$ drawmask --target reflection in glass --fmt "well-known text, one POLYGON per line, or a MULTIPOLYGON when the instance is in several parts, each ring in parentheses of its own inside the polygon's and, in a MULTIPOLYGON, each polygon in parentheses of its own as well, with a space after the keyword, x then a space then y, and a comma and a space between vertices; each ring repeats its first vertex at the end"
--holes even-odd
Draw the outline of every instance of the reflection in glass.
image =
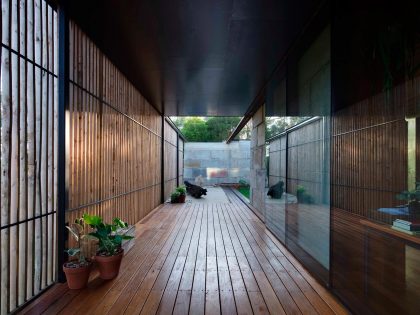
POLYGON ((266 117, 268 154, 267 162, 268 193, 280 185, 283 190, 281 196, 267 195, 265 204, 266 208, 266 225, 305 265, 309 270, 326 284, 329 280, 330 250, 330 122, 331 100, 330 28, 328 25, 313 39, 312 44, 306 48, 288 69, 286 79, 280 79, 277 87, 273 86, 271 90, 276 91, 270 99, 272 103, 267 107, 273 109, 273 114, 291 111, 297 115, 293 117, 266 117), (285 126, 282 131, 272 132, 274 126, 285 126))

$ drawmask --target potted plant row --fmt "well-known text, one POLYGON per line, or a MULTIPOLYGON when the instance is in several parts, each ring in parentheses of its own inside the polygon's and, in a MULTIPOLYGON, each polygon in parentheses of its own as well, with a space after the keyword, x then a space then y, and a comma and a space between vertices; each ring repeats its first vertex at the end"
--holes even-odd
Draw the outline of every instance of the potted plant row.
POLYGON ((186 188, 183 184, 182 186, 177 187, 175 191, 171 194, 171 203, 185 203, 186 195, 186 188))
POLYGON ((76 257, 65 263, 63 267, 68 283, 69 289, 80 289, 86 286, 91 268, 92 264, 91 260, 85 258, 81 245, 81 241, 86 238, 92 238, 98 240, 98 249, 93 260, 97 263, 100 278, 107 280, 115 278, 119 272, 120 266, 124 251, 121 245, 123 240, 128 240, 133 238, 132 236, 122 235, 120 231, 129 225, 118 218, 114 218, 110 224, 104 223, 102 218, 99 216, 84 214, 81 219, 76 219, 74 224, 66 228, 70 231, 72 236, 76 239, 78 247, 68 249, 67 252, 70 257, 76 257), (84 229, 87 224, 92 230, 90 233, 86 234, 84 229))

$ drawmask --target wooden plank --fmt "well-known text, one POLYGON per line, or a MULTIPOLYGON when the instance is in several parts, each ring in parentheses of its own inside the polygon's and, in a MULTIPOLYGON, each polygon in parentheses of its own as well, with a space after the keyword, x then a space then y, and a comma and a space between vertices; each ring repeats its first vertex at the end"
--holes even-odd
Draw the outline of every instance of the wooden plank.
POLYGON ((178 251, 190 220, 192 216, 192 212, 191 208, 188 208, 186 220, 185 218, 180 229, 174 235, 174 239, 171 241, 166 243, 153 263, 146 275, 138 290, 140 294, 135 295, 128 306, 125 312, 127 314, 137 313, 142 310, 143 306, 150 307, 154 306, 159 307, 159 302, 156 306, 153 299, 151 301, 152 305, 146 305, 149 294, 155 286, 155 282, 164 281, 164 279, 170 275, 166 273, 168 266, 175 261, 173 261, 174 257, 170 255, 172 247, 174 247, 174 251, 178 251), (164 264, 166 263, 168 257, 167 265, 164 264))
MULTIPOLYGON (((48 313, 73 314, 83 313, 104 314, 142 313, 153 314, 202 314, 206 313, 239 314, 300 314, 292 310, 285 304, 286 296, 297 298, 296 292, 300 292, 299 308, 302 314, 331 313, 330 303, 316 304, 321 300, 312 294, 331 296, 328 292, 312 289, 317 282, 302 270, 296 267, 296 263, 285 249, 272 239, 272 235, 257 221, 253 221, 250 213, 242 214, 249 209, 239 203, 233 206, 226 204, 209 207, 203 204, 197 205, 164 205, 138 225, 143 229, 147 229, 139 235, 135 246, 124 259, 120 275, 109 284, 93 279, 88 288, 74 295, 66 293, 61 301, 59 297, 49 301, 52 307, 43 309, 48 313), (215 249, 216 256, 207 256, 208 245, 213 243, 212 233, 214 237, 214 244, 225 249, 215 249), (254 256, 255 262, 259 267, 253 269, 248 261, 250 256, 254 256), (230 256, 226 256, 228 243, 232 244, 230 256), (273 245, 283 254, 274 256, 273 245), (255 255, 253 251, 265 257, 265 261, 255 255), (282 273, 287 276, 273 277, 282 273), (314 305, 306 309, 305 305, 314 305)), ((337 309, 334 313, 343 314, 337 309)))
MULTIPOLYGON (((176 304, 177 295, 180 285, 182 276, 185 272, 186 263, 187 259, 187 255, 191 246, 195 246, 194 237, 196 237, 198 232, 200 228, 199 221, 201 224, 202 214, 198 212, 198 207, 194 207, 195 213, 195 219, 192 226, 189 227, 189 234, 185 236, 185 241, 182 245, 178 253, 177 260, 172 271, 171 275, 169 279, 163 295, 162 300, 159 306, 158 313, 163 314, 167 314, 171 313, 174 309, 176 304)), ((193 270, 188 270, 188 274, 193 274, 193 270)), ((181 307, 185 307, 184 302, 181 307)), ((188 269, 191 266, 187 266, 188 269)))
POLYGON ((112 283, 108 283, 93 291, 95 293, 90 296, 84 296, 76 302, 70 310, 66 310, 66 314, 76 314, 82 312, 93 312, 97 310, 100 314, 101 311, 110 309, 114 313, 113 307, 118 306, 118 311, 124 311, 125 307, 130 301, 135 291, 134 289, 142 281, 161 248, 169 238, 173 237, 173 233, 180 222, 179 218, 172 223, 172 216, 160 217, 170 220, 166 228, 159 231, 160 228, 165 226, 164 221, 162 222, 151 220, 149 223, 157 226, 150 230, 149 236, 142 235, 142 240, 123 260, 121 269, 125 271, 117 280, 112 283), (95 300, 102 296, 108 296, 102 303, 94 303, 95 300), (129 288, 134 285, 134 288, 130 290, 127 290, 133 294, 122 294, 124 288, 129 288), (128 264, 127 270, 123 269, 128 264), (142 260, 138 261, 141 256, 142 260))
POLYGON ((178 245, 173 246, 157 279, 151 291, 159 292, 160 296, 157 306, 154 300, 158 297, 156 293, 153 295, 152 300, 147 299, 145 306, 141 312, 145 314, 149 314, 157 311, 160 303, 160 299, 165 292, 165 303, 163 309, 167 308, 167 312, 172 312, 173 307, 173 303, 177 294, 173 294, 178 290, 179 282, 180 282, 186 259, 184 255, 180 256, 182 246, 189 246, 196 221, 198 212, 196 211, 195 207, 192 207, 193 215, 189 223, 186 231, 182 238, 182 242, 179 247, 178 245), (176 255, 171 255, 172 253, 176 253, 176 255), (167 297, 171 296, 171 298, 167 297))
MULTIPOLYGON (((284 255, 277 257, 277 262, 275 257, 271 255, 271 262, 275 268, 283 282, 301 310, 303 312, 313 312, 314 308, 320 313, 325 314, 335 312, 329 308, 329 304, 324 301, 306 281, 304 278, 294 267, 284 255), (307 302, 309 301, 312 305, 312 306, 307 302)), ((252 233, 253 236, 272 234, 263 229, 260 224, 257 229, 260 232, 252 233)), ((264 238, 269 245, 272 241, 273 237, 269 238, 264 238)), ((244 211, 244 208, 240 208, 237 204, 235 209, 244 211)), ((247 222, 248 228, 251 228, 251 224, 247 222)), ((268 247, 272 248, 273 243, 268 247)), ((242 216, 238 215, 239 219, 242 216)), ((279 247, 278 250, 282 250, 279 247)), ((334 302, 333 305, 337 305, 334 302)))

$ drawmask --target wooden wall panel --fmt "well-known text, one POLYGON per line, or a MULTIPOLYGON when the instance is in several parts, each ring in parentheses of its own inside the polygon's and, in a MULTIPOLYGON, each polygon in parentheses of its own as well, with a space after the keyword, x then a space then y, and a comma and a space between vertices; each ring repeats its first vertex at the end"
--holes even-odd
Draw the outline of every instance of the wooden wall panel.
POLYGON ((280 181, 287 182, 285 181, 286 173, 286 135, 282 135, 282 136, 276 139, 269 143, 269 179, 268 177, 269 182, 269 186, 274 185, 280 181))
MULTIPOLYGON (((406 117, 417 117, 416 108, 420 100, 420 79, 416 78, 386 92, 375 95, 340 111, 333 115, 332 124, 332 161, 331 192, 332 196, 331 221, 332 253, 331 278, 332 288, 351 308, 355 314, 417 314, 419 307, 420 281, 415 275, 419 273, 420 252, 418 242, 394 231, 390 226, 396 218, 411 219, 406 216, 395 216, 378 211, 379 208, 391 208, 406 203, 396 199, 396 194, 408 188, 408 131, 406 117)), ((417 172, 419 164, 418 150, 416 156, 417 172)), ((416 150, 420 147, 416 138, 416 150)), ((416 130, 418 135, 419 125, 416 130)))
POLYGON ((326 174, 329 170, 324 169, 324 163, 326 152, 324 151, 325 145, 325 139, 323 128, 326 122, 325 119, 319 119, 292 131, 288 135, 288 174, 287 191, 295 195, 298 184, 304 186, 306 190, 314 199, 315 203, 328 203, 330 200, 323 200, 324 190, 329 189, 324 180, 326 174))
POLYGON ((308 194, 314 199, 310 204, 300 203, 289 203, 266 197, 266 224, 286 246, 289 250, 293 252, 310 271, 324 284, 328 283, 329 254, 330 234, 329 230, 330 210, 329 203, 330 199, 329 170, 329 142, 328 131, 329 119, 325 117, 315 117, 290 129, 271 141, 269 145, 269 184, 273 185, 282 180, 285 184, 285 191, 296 197, 298 184, 303 186, 308 194))
POLYGON ((407 189, 407 124, 405 117, 413 114, 413 104, 415 97, 412 93, 413 87, 420 91, 420 80, 416 79, 412 82, 397 87, 388 93, 382 93, 354 105, 335 114, 332 123, 332 206, 385 223, 392 224, 392 217, 376 210, 380 208, 397 206, 402 203, 394 197, 401 191, 407 189))
POLYGON ((0 206, 1 210, 0 255, 0 315, 11 312, 53 283, 56 278, 56 258, 57 254, 55 233, 56 229, 57 137, 57 52, 58 45, 57 32, 57 14, 44 0, 14 0, 1 2, 2 37, 0 78, 1 82, 0 139, 1 152, 0 167, 0 206))
POLYGON ((179 144, 178 153, 178 166, 179 174, 178 172, 179 178, 179 185, 183 185, 184 181, 184 141, 180 138, 179 137, 179 141, 178 146, 179 144))
POLYGON ((270 155, 269 172, 269 185, 274 185, 280 180, 284 181, 287 187, 287 192, 295 195, 298 184, 304 186, 307 192, 314 197, 315 203, 329 203, 329 164, 325 162, 329 160, 328 140, 327 136, 328 118, 315 118, 311 122, 291 130, 270 142, 269 157, 270 155), (285 181, 287 175, 287 184, 285 181))
POLYGON ((101 215, 107 220, 118 217, 132 224, 139 221, 160 203, 161 164, 161 116, 97 47, 80 29, 75 23, 70 22, 70 80, 69 84, 70 94, 70 145, 69 186, 69 203, 67 211, 67 221, 71 221, 87 212, 101 215))
POLYGON ((177 186, 177 156, 178 152, 177 143, 177 139, 178 135, 176 130, 165 120, 164 131, 165 140, 164 149, 164 193, 165 199, 169 198, 171 193, 174 191, 177 186))

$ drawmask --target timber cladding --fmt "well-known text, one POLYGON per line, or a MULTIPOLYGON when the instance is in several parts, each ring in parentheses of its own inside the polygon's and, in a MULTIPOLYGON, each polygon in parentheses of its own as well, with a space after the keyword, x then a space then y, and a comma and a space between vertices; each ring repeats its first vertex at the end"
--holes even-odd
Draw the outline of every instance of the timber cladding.
POLYGON ((0 145, 1 149, 0 170, 0 206, 1 210, 0 229, 0 314, 7 314, 45 289, 55 281, 57 268, 56 223, 57 201, 56 197, 57 185, 57 77, 58 73, 57 54, 58 41, 57 32, 57 13, 43 0, 14 1, 2 1, 1 22, 1 61, 0 78, 1 82, 0 123, 0 145))
POLYGON ((332 121, 332 170, 331 185, 332 206, 359 215, 390 224, 394 218, 376 210, 380 208, 401 205, 401 201, 396 199, 396 195, 408 187, 408 162, 407 158, 408 146, 408 128, 406 117, 413 117, 415 113, 415 104, 419 101, 420 82, 418 78, 394 88, 390 91, 378 94, 353 105, 334 114, 332 121))
POLYGON ((183 185, 184 181, 184 141, 180 138, 179 137, 178 150, 178 169, 179 185, 183 185))
POLYGON ((177 143, 178 134, 165 119, 164 126, 164 139, 165 137, 164 146, 164 195, 165 199, 169 198, 171 193, 174 191, 177 186, 177 154, 179 154, 178 150, 177 143))
MULTIPOLYGON (((419 308, 418 295, 419 254, 418 246, 398 233, 393 234, 390 226, 397 217, 407 219, 407 216, 390 215, 377 209, 403 205, 406 201, 396 199, 396 195, 407 188, 414 179, 409 180, 409 128, 407 120, 416 117, 416 105, 420 104, 420 81, 417 77, 390 90, 370 97, 334 114, 332 119, 331 162, 331 250, 332 254, 331 275, 332 288, 357 314, 416 314, 419 308), (387 223, 381 226, 374 222, 387 223), (384 227, 381 231, 378 227, 384 227)), ((416 138, 415 160, 418 181, 419 142, 416 138)), ((420 127, 416 126, 417 134, 420 127)))
POLYGON ((287 192, 296 195, 298 185, 303 186, 308 193, 313 197, 315 203, 328 204, 330 199, 329 172, 329 119, 325 117, 314 117, 309 121, 286 132, 285 132, 269 142, 269 186, 272 186, 283 180, 287 192))
MULTIPOLYGON (((161 116, 134 87, 124 76, 80 29, 75 23, 70 22, 69 33, 69 82, 70 106, 69 192, 68 198, 67 221, 72 221, 86 212, 102 215, 106 221, 118 217, 131 224, 138 222, 160 203, 161 175, 161 116)), ((173 135, 166 130, 167 140, 165 150, 169 150, 169 144, 173 143, 173 135)), ((168 155, 167 172, 173 168, 168 155)), ((170 156, 176 156, 176 152, 167 151, 170 156)))

